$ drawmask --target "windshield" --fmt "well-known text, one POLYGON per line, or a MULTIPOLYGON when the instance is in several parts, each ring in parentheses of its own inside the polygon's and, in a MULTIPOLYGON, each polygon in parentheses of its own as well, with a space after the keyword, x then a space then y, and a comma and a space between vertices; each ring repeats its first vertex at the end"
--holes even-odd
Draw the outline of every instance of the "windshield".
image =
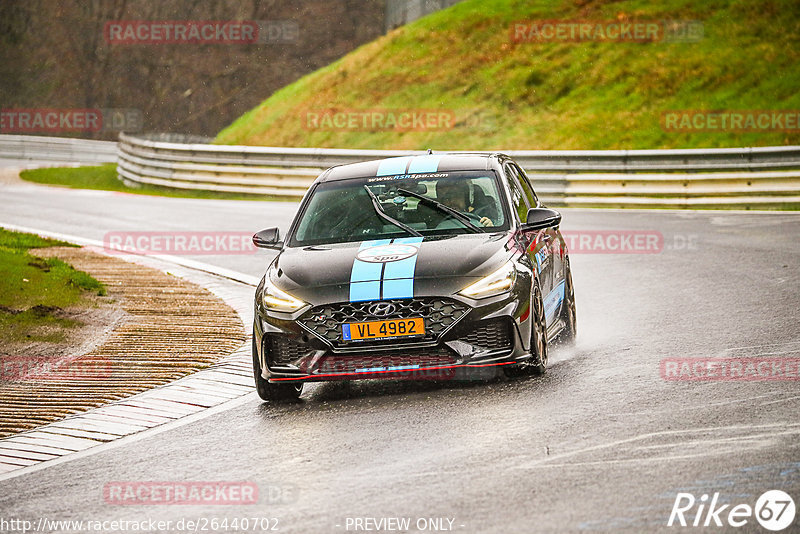
POLYGON ((445 235, 506 230, 510 227, 494 171, 462 171, 440 173, 358 178, 318 184, 300 216, 289 246, 304 246, 414 236, 445 235))

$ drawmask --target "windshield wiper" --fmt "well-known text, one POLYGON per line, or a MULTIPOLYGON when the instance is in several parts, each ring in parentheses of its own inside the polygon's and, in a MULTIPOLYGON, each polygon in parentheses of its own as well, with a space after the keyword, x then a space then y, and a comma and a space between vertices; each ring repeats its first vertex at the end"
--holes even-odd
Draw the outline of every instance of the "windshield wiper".
POLYGON ((397 191, 405 195, 411 196, 419 199, 421 204, 427 205, 440 211, 448 214, 464 224, 468 229, 474 233, 483 233, 482 230, 471 222, 468 217, 453 208, 423 195, 403 189, 398 188, 397 191))
POLYGON ((414 236, 419 237, 423 237, 422 234, 403 223, 393 218, 386 213, 381 206, 379 201, 373 192, 369 188, 366 184, 364 188, 370 197, 374 209, 378 216, 382 219, 400 228, 414 236))

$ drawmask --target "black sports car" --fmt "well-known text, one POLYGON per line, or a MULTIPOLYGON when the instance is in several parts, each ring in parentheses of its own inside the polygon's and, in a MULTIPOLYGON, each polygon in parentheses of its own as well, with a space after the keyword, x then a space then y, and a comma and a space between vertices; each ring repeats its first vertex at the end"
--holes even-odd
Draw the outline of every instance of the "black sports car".
POLYGON ((502 368, 508 375, 545 372, 549 342, 573 339, 576 333, 575 301, 566 244, 558 228, 562 215, 541 205, 524 171, 506 155, 458 153, 401 157, 332 167, 323 173, 307 192, 284 241, 275 227, 254 235, 256 246, 280 250, 256 290, 252 361, 258 393, 264 401, 298 398, 306 381, 370 378, 442 379, 462 377, 479 368, 502 368))

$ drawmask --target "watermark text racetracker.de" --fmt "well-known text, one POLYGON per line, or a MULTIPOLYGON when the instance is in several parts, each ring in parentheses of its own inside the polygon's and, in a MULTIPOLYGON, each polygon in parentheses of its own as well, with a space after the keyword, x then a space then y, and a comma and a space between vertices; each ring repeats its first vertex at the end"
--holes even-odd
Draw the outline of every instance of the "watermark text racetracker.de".
POLYGON ((800 110, 670 110, 662 112, 660 121, 662 129, 666 132, 675 133, 691 133, 695 132, 712 133, 716 132, 747 133, 766 133, 770 132, 793 133, 800 133, 800 110))
POLYGON ((362 377, 372 377, 379 376, 384 379, 406 380, 413 381, 447 381, 456 379, 458 375, 457 366, 453 365, 440 365, 429 367, 424 367, 419 364, 404 364, 401 357, 397 362, 387 361, 385 365, 368 367, 359 367, 353 363, 359 362, 359 358, 350 356, 338 356, 336 357, 327 357, 320 360, 304 360, 299 367, 302 372, 329 375, 333 379, 344 379, 362 377))
MULTIPOLYGON (((254 254, 258 249, 252 244, 252 233, 244 231, 183 231, 179 232, 157 231, 112 231, 105 234, 103 242, 105 252, 121 254, 158 255, 209 255, 254 254)), ((676 234, 668 237, 656 230, 563 230, 562 234, 570 253, 587 254, 657 254, 667 251, 693 251, 698 249, 698 234, 676 234)))
POLYGON ((100 519, 62 520, 45 517, 40 517, 34 520, 18 518, 8 518, 0 516, 0 533, 58 533, 95 532, 99 533, 144 532, 173 532, 177 533, 190 532, 194 533, 201 532, 217 533, 222 532, 263 532, 280 530, 280 518, 254 515, 244 515, 231 517, 207 516, 162 520, 152 518, 124 519, 100 519))
POLYGON ((296 21, 288 20, 115 20, 106 22, 103 32, 106 43, 113 45, 217 44, 229 45, 236 44, 276 44, 297 42, 299 35, 299 26, 296 21))
POLYGON ((229 255, 254 254, 257 250, 252 241, 252 232, 220 231, 205 232, 201 231, 172 232, 162 231, 142 231, 138 232, 118 231, 113 231, 105 234, 103 241, 103 247, 106 252, 114 254, 165 255, 229 255))
POLYGON ((752 357, 730 358, 691 358, 679 357, 662 359, 660 363, 660 374, 663 379, 669 381, 694 381, 698 382, 717 381, 795 381, 800 380, 800 358, 786 357, 752 357))
POLYGON ((0 133, 8 134, 15 133, 53 133, 82 132, 116 132, 120 131, 135 132, 142 130, 143 124, 143 116, 141 110, 130 108, 10 108, 0 110, 0 133))
POLYGON ((107 483, 103 489, 104 500, 107 504, 118 505, 248 505, 258 503, 259 493, 259 488, 254 482, 231 482, 217 481, 213 482, 191 481, 118 481, 107 483))
POLYGON ((174 480, 170 481, 110 481, 103 486, 103 500, 110 505, 152 505, 156 506, 169 505, 253 505, 259 504, 283 505, 295 502, 299 494, 299 488, 293 485, 259 484, 248 481, 197 481, 174 480))
POLYGON ((309 109, 301 113, 302 128, 310 131, 385 131, 407 132, 416 131, 448 131, 457 129, 489 131, 495 128, 497 122, 493 114, 481 110, 469 109, 429 109, 421 108, 321 109, 309 109))
POLYGON ((698 249, 698 236, 694 234, 676 234, 669 238, 664 236, 660 231, 654 230, 563 230, 562 235, 570 254, 659 254, 666 250, 673 251, 692 251, 698 249))
POLYGON ((100 380, 110 378, 112 374, 112 363, 110 359, 94 354, 91 359, 79 358, 63 358, 59 360, 50 360, 32 356, 0 356, 0 381, 55 381, 78 380, 100 380))
POLYGON ((516 21, 510 26, 510 39, 514 43, 557 42, 596 42, 619 43, 632 42, 636 43, 659 42, 698 42, 704 37, 704 26, 701 21, 691 20, 566 20, 538 20, 516 21))

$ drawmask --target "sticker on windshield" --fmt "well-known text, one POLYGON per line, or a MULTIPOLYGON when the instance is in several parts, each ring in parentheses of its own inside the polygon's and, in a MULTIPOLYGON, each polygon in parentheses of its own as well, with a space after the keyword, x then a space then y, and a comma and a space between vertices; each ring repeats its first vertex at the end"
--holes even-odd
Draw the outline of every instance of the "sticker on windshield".
POLYGON ((361 251, 357 254, 357 258, 362 261, 372 263, 384 263, 404 260, 417 254, 418 248, 413 246, 400 244, 389 244, 369 248, 361 251))
POLYGON ((406 174, 372 177, 367 179, 367 183, 411 179, 415 180, 437 178, 445 178, 449 177, 450 173, 427 173, 423 174, 406 174))

